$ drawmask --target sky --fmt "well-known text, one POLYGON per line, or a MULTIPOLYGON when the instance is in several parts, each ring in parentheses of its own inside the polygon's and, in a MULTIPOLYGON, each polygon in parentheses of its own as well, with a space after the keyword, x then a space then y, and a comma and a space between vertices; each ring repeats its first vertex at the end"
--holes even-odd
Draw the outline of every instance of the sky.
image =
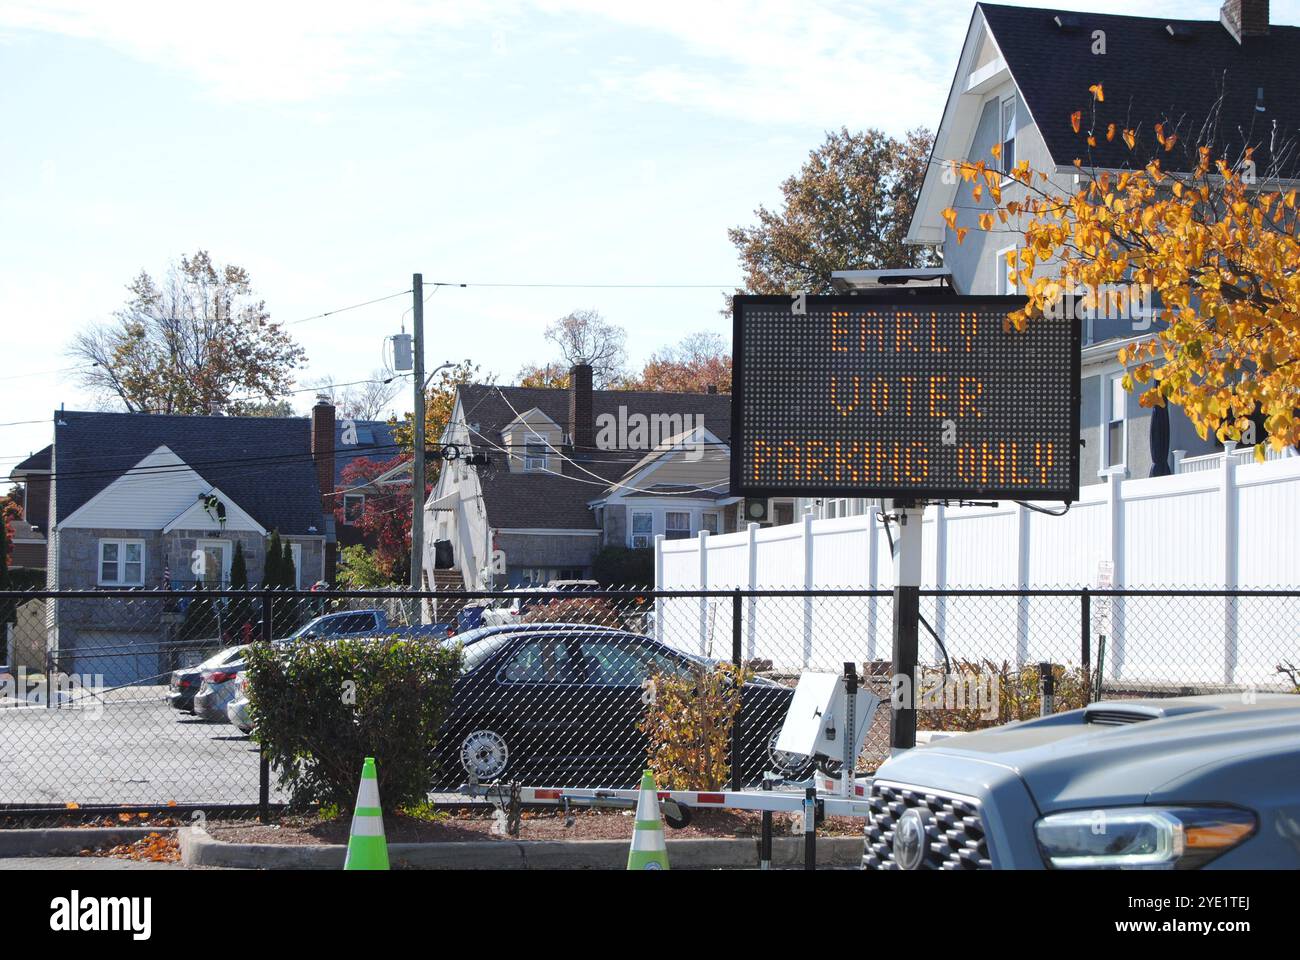
MULTIPOLYGON (((246 268, 274 318, 287 323, 309 356, 297 382, 362 380, 381 367, 385 338, 410 327, 410 295, 318 318, 323 313, 408 290, 415 271, 429 283, 561 285, 427 288, 427 365, 468 358, 507 383, 524 364, 554 359, 541 334, 549 322, 577 308, 593 308, 627 330, 631 364, 695 331, 730 334, 721 299, 742 277, 728 227, 751 224, 756 206, 779 207, 780 185, 833 128, 879 128, 893 135, 938 122, 973 6, 969 2, 792 0, 626 3, 592 0, 483 0, 477 3, 403 0, 183 3, 173 0, 0 0, 0 313, 6 362, 0 365, 0 471, 50 442, 53 409, 93 409, 93 398, 77 387, 66 348, 74 333, 112 318, 141 269, 159 277, 179 257, 199 249, 246 268), (651 290, 582 285, 658 285, 651 290)), ((1064 8, 1217 19, 1219 0, 1129 3, 1096 0, 1064 8)), ((1300 0, 1272 4, 1275 23, 1300 23, 1300 0)), ((293 397, 298 410, 310 407, 310 392, 293 397)))

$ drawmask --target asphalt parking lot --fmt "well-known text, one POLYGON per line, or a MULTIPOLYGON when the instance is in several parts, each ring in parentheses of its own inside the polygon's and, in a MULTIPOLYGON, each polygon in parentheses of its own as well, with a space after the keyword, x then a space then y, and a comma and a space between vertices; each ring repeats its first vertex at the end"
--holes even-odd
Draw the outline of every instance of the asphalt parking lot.
MULTIPOLYGON (((202 722, 169 707, 162 688, 135 688, 93 710, 6 706, 0 709, 0 805, 121 804, 163 805, 172 800, 179 804, 250 804, 258 801, 259 765, 256 745, 231 725, 202 722)), ((280 801, 272 778, 272 802, 280 801)))

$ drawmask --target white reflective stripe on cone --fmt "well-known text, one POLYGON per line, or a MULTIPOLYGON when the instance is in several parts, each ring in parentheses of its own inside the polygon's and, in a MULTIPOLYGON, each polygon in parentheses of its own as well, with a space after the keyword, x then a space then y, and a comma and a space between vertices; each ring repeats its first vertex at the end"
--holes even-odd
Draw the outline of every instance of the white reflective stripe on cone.
POLYGON ((357 804, 358 807, 380 807, 379 793, 376 780, 363 777, 360 782, 357 804))
POLYGON ((384 836, 382 817, 376 816, 354 816, 351 831, 352 835, 361 836, 384 836))
POLYGON ((642 790, 639 795, 636 813, 636 821, 647 821, 659 819, 660 813, 657 795, 647 790, 642 790))
POLYGON ((666 851, 663 830, 637 829, 633 835, 631 848, 633 852, 666 851))

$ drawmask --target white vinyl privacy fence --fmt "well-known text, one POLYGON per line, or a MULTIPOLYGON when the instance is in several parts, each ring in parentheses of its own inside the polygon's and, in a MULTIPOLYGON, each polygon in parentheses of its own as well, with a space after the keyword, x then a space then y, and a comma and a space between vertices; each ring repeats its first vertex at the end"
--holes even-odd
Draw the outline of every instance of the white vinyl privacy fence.
MULTIPOLYGON (((1142 597, 1090 598, 1090 632, 1095 651, 1106 636, 1105 675, 1112 680, 1212 686, 1277 686, 1279 662, 1300 660, 1300 597, 1200 596, 1195 591, 1254 590, 1300 591, 1300 457, 1255 465, 1226 458, 1216 470, 1126 481, 1117 476, 1081 489, 1081 499, 1059 518, 1009 502, 993 507, 929 507, 924 520, 924 589, 934 591, 1053 590, 1112 587, 1158 591, 1142 597)), ((656 543, 656 577, 659 590, 789 589, 889 591, 894 584, 889 535, 877 515, 831 519, 804 518, 794 524, 656 543)), ((1044 659, 1077 663, 1083 614, 1078 596, 938 595, 923 597, 923 615, 951 657, 1024 663, 1044 659)), ((832 607, 804 597, 746 599, 742 605, 742 644, 745 657, 772 660, 777 667, 839 669, 846 648, 863 661, 890 659, 892 603, 886 595, 839 598, 832 607)), ((731 606, 728 598, 672 598, 659 601, 660 635, 669 643, 726 658, 731 648, 731 606)), ((922 655, 940 659, 943 651, 922 631, 922 655)))

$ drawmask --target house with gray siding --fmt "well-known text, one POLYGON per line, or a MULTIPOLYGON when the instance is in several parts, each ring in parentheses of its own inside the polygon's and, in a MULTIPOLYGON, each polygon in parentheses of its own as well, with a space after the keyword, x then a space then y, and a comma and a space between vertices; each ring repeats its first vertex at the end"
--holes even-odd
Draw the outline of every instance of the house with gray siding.
MULTIPOLYGON (((1017 291, 1004 259, 1024 241, 1013 229, 979 230, 979 213, 993 208, 990 198, 973 196, 974 185, 950 174, 952 161, 993 162, 991 149, 998 144, 1007 169, 1021 161, 1050 177, 1046 190, 1069 196, 1077 190, 1078 172, 1074 164, 1083 147, 1068 118, 1076 110, 1089 108, 1091 84, 1102 83, 1107 106, 1118 103, 1130 126, 1196 127, 1220 109, 1218 148, 1233 153, 1252 145, 1261 170, 1268 168, 1271 131, 1289 131, 1290 161, 1279 150, 1278 163, 1294 162, 1296 131, 1300 130, 1300 102, 1292 90, 1300 59, 1300 28, 1270 24, 1268 0, 1228 0, 1218 21, 1195 21, 981 4, 974 8, 907 239, 911 243, 935 246, 957 294, 1012 294, 1017 291), (957 211, 956 227, 970 230, 961 244, 941 213, 949 207, 957 211)), ((1202 440, 1181 410, 1145 408, 1119 384, 1127 370, 1116 357, 1125 342, 1147 337, 1159 320, 1157 303, 1142 303, 1123 317, 1098 315, 1083 318, 1081 430, 1081 484, 1096 484, 1115 474, 1133 478, 1171 474, 1201 457, 1222 455, 1223 447, 1212 437, 1202 440)), ((1143 164, 1119 142, 1101 138, 1084 163, 1091 168, 1119 170, 1143 164)), ((1027 188, 1008 178, 1002 184, 1003 202, 1023 198, 1027 188)), ((1177 153, 1164 156, 1165 169, 1175 169, 1177 153)))
MULTIPOLYGON (((47 585, 57 590, 151 590, 228 586, 236 548, 242 548, 251 587, 262 582, 267 541, 275 531, 290 548, 300 589, 327 578, 334 545, 334 522, 329 501, 334 473, 332 408, 319 403, 311 418, 270 418, 61 411, 55 414, 48 516, 47 585)), ((154 681, 176 665, 175 639, 183 610, 142 593, 141 598, 103 602, 75 599, 51 600, 47 605, 48 644, 67 673, 102 674, 108 684, 154 681)))

